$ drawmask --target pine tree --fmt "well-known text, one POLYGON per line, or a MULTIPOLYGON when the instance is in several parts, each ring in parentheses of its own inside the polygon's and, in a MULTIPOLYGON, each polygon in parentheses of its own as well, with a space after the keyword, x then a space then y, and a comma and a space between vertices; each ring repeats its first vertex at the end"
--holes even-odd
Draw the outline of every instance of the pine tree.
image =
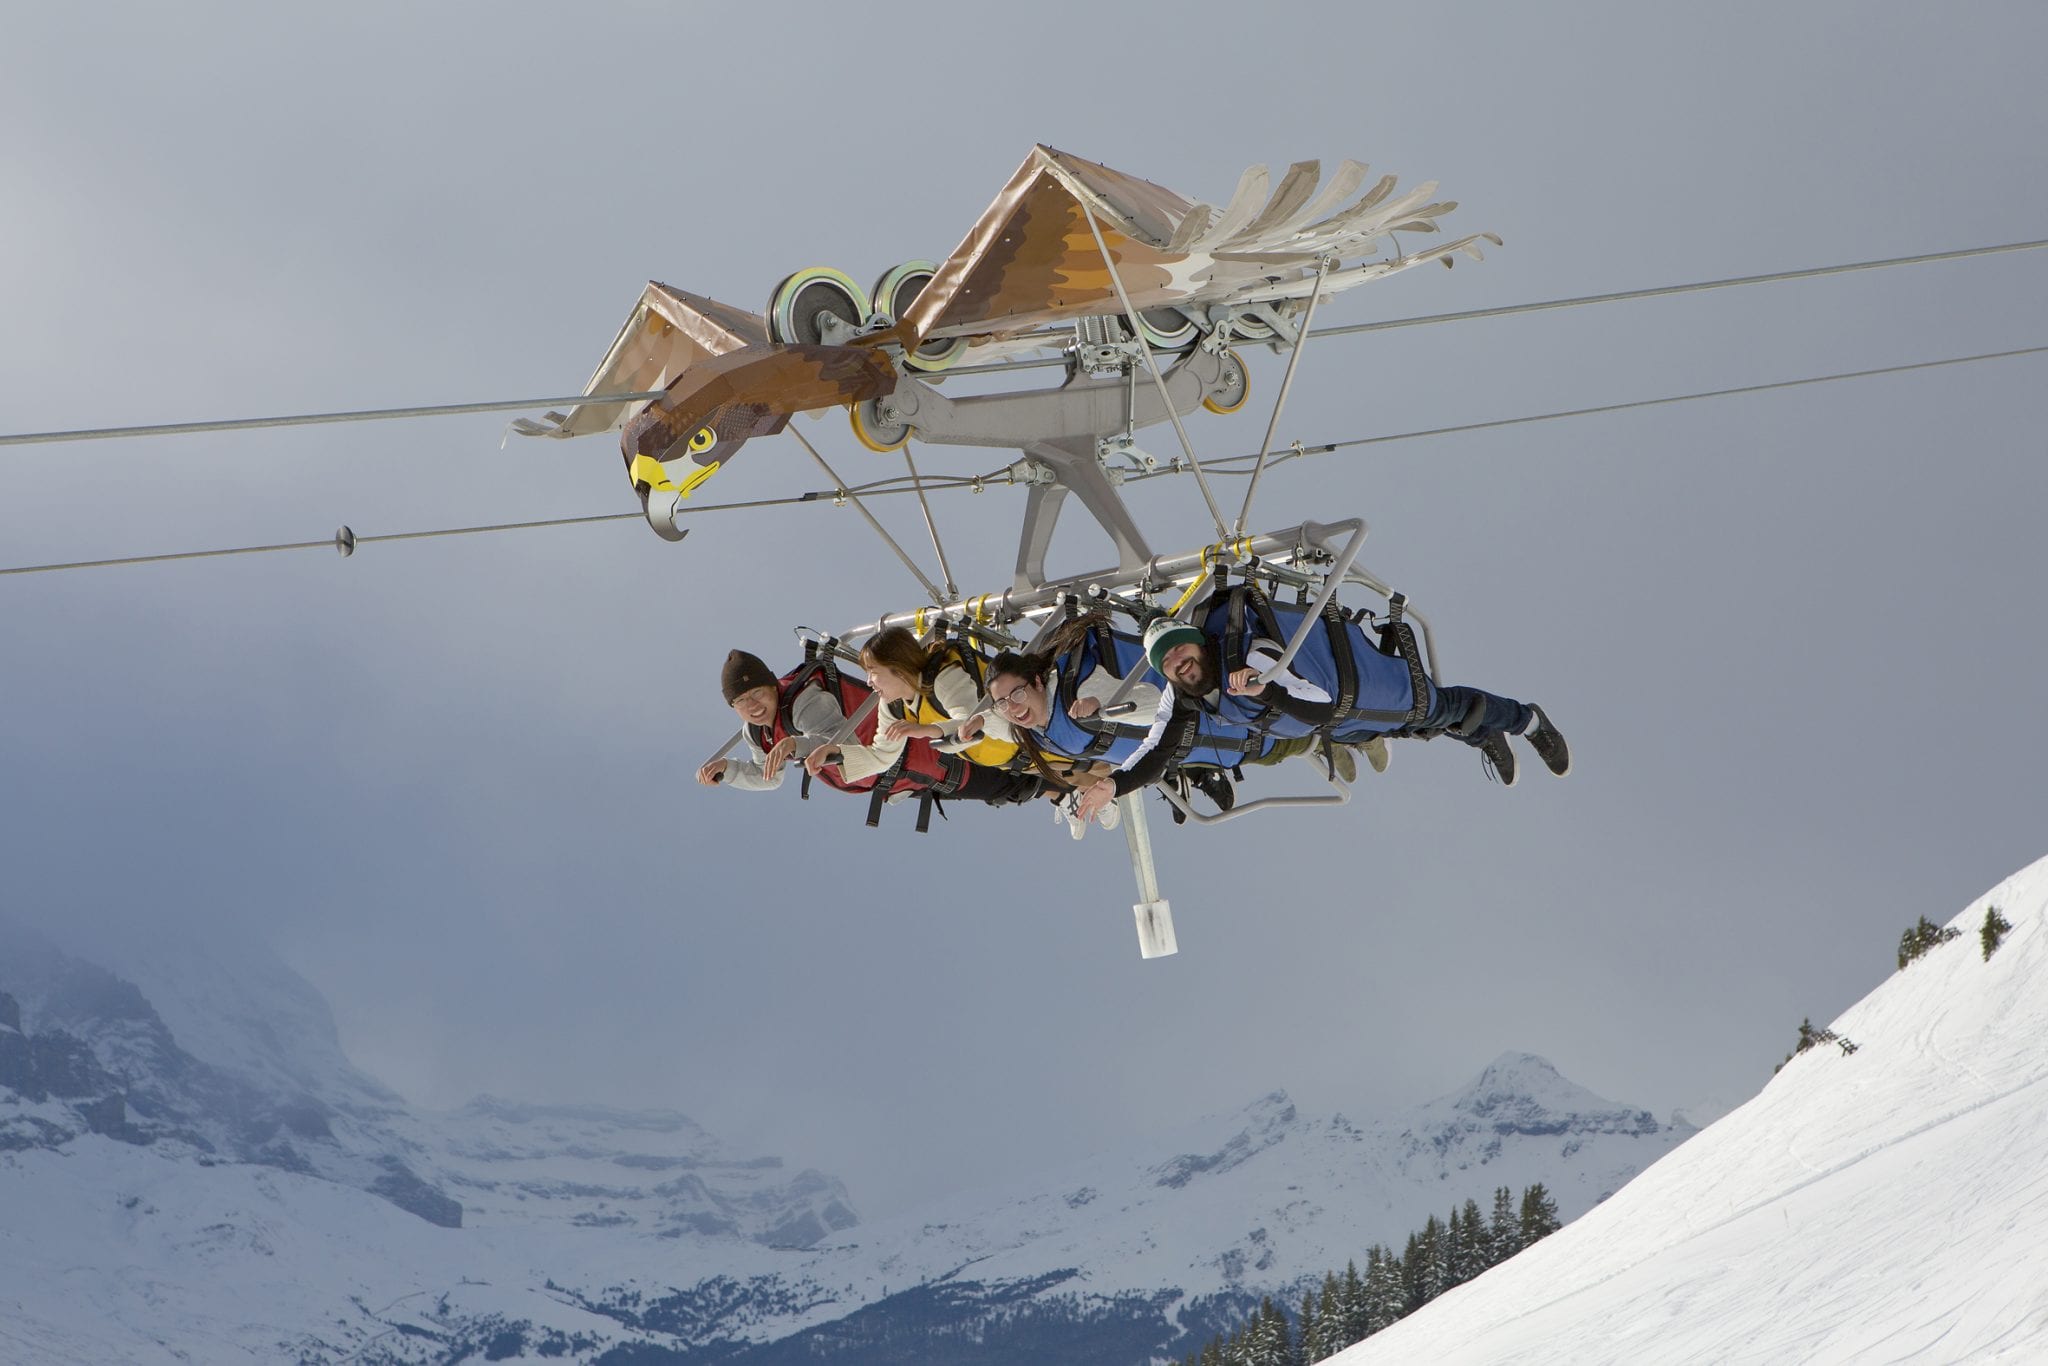
POLYGON ((1446 1279, 1447 1260, 1445 1255, 1446 1231, 1443 1224, 1434 1214, 1427 1219, 1418 1241, 1416 1280, 1419 1298, 1418 1307, 1433 1300, 1447 1288, 1446 1279))
POLYGON ((1496 1188, 1489 1237, 1489 1265, 1496 1265, 1516 1254, 1521 1248, 1520 1221, 1514 1202, 1513 1193, 1508 1186, 1496 1188))
MULTIPOLYGON (((1365 1286, 1365 1297, 1367 1309, 1366 1335, 1377 1332, 1400 1319, 1407 1311, 1408 1292, 1406 1270, 1401 1259, 1377 1245, 1369 1252, 1365 1286)), ((1411 1249, 1415 1240, 1411 1234, 1411 1249)))
MULTIPOLYGON (((1371 1330, 1368 1326, 1368 1301, 1364 1279, 1360 1276, 1355 1259, 1348 1263, 1342 1286, 1342 1346, 1348 1346, 1363 1339, 1371 1330)), ((1369 1261, 1378 1251, 1376 1244, 1369 1254, 1369 1261)))
POLYGON ((1285 1314, 1268 1298, 1262 1301, 1256 1320, 1256 1340, 1244 1366, 1297 1366, 1294 1359, 1292 1339, 1285 1314))
POLYGON ((1318 1350, 1321 1334, 1321 1320, 1314 1290, 1305 1291, 1297 1322, 1298 1328, 1295 1359, 1304 1366, 1321 1359, 1326 1353, 1318 1350))
POLYGON ((1251 1314, 1239 1330, 1234 1348, 1227 1358, 1236 1366, 1274 1366, 1270 1352, 1268 1317, 1266 1311, 1271 1308, 1269 1299, 1251 1314))
POLYGON ((1901 971, 1911 962, 1938 946, 1959 936, 1961 931, 1954 927, 1939 927, 1922 915, 1914 926, 1902 934, 1898 954, 1898 967, 1901 971))
POLYGON ((1462 1210, 1455 1205, 1450 1212, 1444 1230, 1442 1259, 1444 1288, 1448 1290, 1460 1283, 1458 1269, 1468 1237, 1462 1210))
POLYGON ((1984 922, 1980 930, 1980 940, 1983 958, 1987 962, 2000 945, 2005 934, 2013 928, 2002 915, 1996 906, 1989 906, 1987 910, 1984 922))
POLYGON ((1541 1182, 1533 1184, 1525 1190, 1521 1206, 1520 1223, 1522 1245, 1526 1247, 1556 1231, 1561 1225, 1556 1204, 1541 1182))
POLYGON ((1483 1216, 1476 1200, 1468 1199, 1462 1208, 1462 1230, 1451 1269, 1454 1284, 1463 1284, 1482 1274, 1490 1265, 1490 1236, 1483 1216))

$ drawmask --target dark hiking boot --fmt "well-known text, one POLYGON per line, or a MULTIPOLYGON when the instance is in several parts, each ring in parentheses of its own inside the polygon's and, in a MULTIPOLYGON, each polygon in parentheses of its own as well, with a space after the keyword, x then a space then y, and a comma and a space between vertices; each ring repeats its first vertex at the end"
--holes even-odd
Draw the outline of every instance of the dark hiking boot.
POLYGON ((1482 757, 1482 764, 1488 775, 1505 787, 1511 787, 1516 783, 1517 767, 1515 756, 1506 733, 1497 731, 1478 742, 1482 757))
POLYGON ((1538 755, 1551 773, 1557 776, 1565 776, 1570 770, 1570 756, 1567 742, 1540 707, 1532 704, 1533 722, 1525 731, 1522 737, 1538 755))
POLYGON ((1207 768, 1198 768, 1187 771, 1194 788, 1204 794, 1221 811, 1229 811, 1235 806, 1234 786, 1228 774, 1219 769, 1207 768))

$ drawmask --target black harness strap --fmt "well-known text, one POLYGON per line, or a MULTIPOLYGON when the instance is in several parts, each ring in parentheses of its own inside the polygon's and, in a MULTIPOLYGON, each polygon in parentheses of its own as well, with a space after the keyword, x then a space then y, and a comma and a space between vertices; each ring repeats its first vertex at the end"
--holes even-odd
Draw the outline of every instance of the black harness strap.
POLYGON ((1406 602, 1405 594, 1398 593, 1391 594, 1389 616, 1380 633, 1380 647, 1383 652, 1396 655, 1406 664, 1411 686, 1411 706, 1404 719, 1408 726, 1418 726, 1428 714, 1428 684, 1412 626, 1402 618, 1406 602))
MULTIPOLYGON (((1075 758, 1089 761, 1106 752, 1120 735, 1130 734, 1142 735, 1145 731, 1127 727, 1113 721, 1074 717, 1068 718, 1092 737, 1075 758)), ((1116 656, 1114 635, 1105 621, 1098 621, 1089 627, 1088 640, 1093 643, 1098 665, 1120 680, 1124 677, 1116 656)), ((1069 702, 1078 699, 1085 644, 1077 642, 1067 653, 1059 678, 1069 702)), ((1058 705, 1058 696, 1049 698, 1049 705, 1058 705)))
MULTIPOLYGON (((792 735, 796 733, 793 711, 793 702, 814 674, 823 672, 827 684, 840 699, 843 711, 843 697, 839 693, 837 672, 829 657, 821 664, 816 641, 806 639, 804 646, 804 663, 794 674, 785 694, 777 702, 784 734, 792 735)), ((802 773, 799 789, 800 800, 809 800, 812 776, 808 769, 799 763, 802 773)))
POLYGON ((1333 598, 1325 604, 1321 615, 1324 630, 1329 637, 1338 685, 1330 720, 1314 732, 1321 741, 1327 774, 1334 776, 1334 752, 1333 733, 1340 721, 1350 717, 1357 698, 1358 672, 1347 623, 1333 598))
MULTIPOLYGON (((969 775, 966 761, 933 749, 942 776, 919 789, 919 814, 916 826, 918 833, 928 833, 931 808, 938 798, 954 796, 966 782, 969 775)), ((883 809, 903 775, 914 741, 906 741, 904 749, 897 759, 877 780, 871 790, 866 825, 871 828, 878 827, 883 809)))

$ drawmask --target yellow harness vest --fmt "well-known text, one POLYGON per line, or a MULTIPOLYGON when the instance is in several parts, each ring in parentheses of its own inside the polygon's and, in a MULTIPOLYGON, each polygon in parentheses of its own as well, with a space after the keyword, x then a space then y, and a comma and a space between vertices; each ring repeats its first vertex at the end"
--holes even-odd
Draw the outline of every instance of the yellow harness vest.
MULTIPOLYGON (((1000 768, 1007 767, 1019 752, 1019 748, 1014 742, 999 740, 985 735, 982 739, 957 753, 977 766, 1000 768)), ((937 707, 934 690, 938 669, 931 674, 932 681, 922 685, 911 719, 923 724, 942 724, 953 719, 937 707)), ((960 666, 950 658, 941 663, 940 669, 960 666)))

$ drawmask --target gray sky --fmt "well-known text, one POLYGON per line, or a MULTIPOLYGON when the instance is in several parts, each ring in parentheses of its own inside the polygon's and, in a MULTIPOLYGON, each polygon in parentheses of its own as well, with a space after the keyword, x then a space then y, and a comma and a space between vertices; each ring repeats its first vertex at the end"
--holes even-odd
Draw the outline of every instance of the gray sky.
MULTIPOLYGON (((2034 358, 1351 451, 1269 474, 1254 521, 1365 515, 1370 565, 1433 614, 1451 677, 1542 702, 1574 743, 1574 775, 1492 788, 1464 750, 1409 744, 1347 810, 1158 837, 1183 952, 1139 961, 1121 840, 1070 841, 1039 812, 964 811, 923 840, 901 813, 869 833, 855 801, 700 792, 688 774, 730 728, 714 680, 729 645, 784 655, 793 624, 843 625, 921 597, 847 509, 707 520, 678 548, 631 524, 0 581, 0 842, 8 910, 58 920, 129 907, 166 922, 257 927, 328 994, 357 1062, 423 1105, 456 1105, 477 1092, 680 1108, 736 1144, 838 1172, 871 1216, 1288 1088, 1306 1108, 1368 1114, 1452 1089, 1504 1048, 1535 1050, 1602 1095, 1655 1107, 1748 1096, 1789 1047, 1800 1017, 1829 1018, 1886 973, 1899 929, 1953 908, 2043 851, 2039 795, 2044 361, 2034 358)), ((754 308, 789 270, 833 263, 860 277, 946 250, 1040 139, 1201 198, 1226 197, 1245 164, 1352 155, 1462 202, 1446 227, 1506 238, 1485 264, 1411 274, 1340 297, 1323 320, 1354 322, 2035 238, 2048 227, 2039 5, 1558 6, 1418 12, 1179 5, 1144 14, 1048 6, 884 11, 508 5, 25 12, 12 18, 0 130, 0 431, 559 394, 581 385, 648 277, 754 308)), ((1280 439, 1332 440, 2044 343, 2048 252, 1332 341, 1305 352, 1280 439)), ((503 419, 483 417, 0 452, 0 565, 630 509, 612 441, 499 443, 503 419)), ((940 508, 962 584, 1003 585, 1022 498, 1007 489, 940 508)), ((794 443, 764 440, 708 490, 724 501, 816 487, 794 443)), ((1171 480, 1132 499, 1161 549, 1206 539, 1197 491, 1171 480)), ((1206 454, 1256 450, 1280 364, 1259 356, 1247 412, 1191 429, 1206 454)), ((831 417, 803 429, 852 474, 883 468, 831 417)), ((1070 528, 1066 568, 1103 558, 1070 528)))

